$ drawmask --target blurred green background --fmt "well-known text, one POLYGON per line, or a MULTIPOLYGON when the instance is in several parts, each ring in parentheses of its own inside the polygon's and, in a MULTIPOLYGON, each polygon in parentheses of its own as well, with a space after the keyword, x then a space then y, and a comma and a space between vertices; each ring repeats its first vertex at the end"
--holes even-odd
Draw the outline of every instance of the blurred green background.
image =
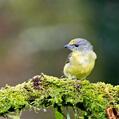
MULTIPOLYGON (((0 87, 4 86, 5 84, 14 85, 21 83, 35 75, 40 74, 41 72, 59 77, 63 75, 62 70, 67 56, 69 52, 64 48, 64 44, 68 43, 72 38, 76 38, 78 37, 88 39, 94 46, 95 51, 97 54, 98 58, 96 62, 96 66, 94 70, 88 79, 92 82, 102 81, 107 83, 111 83, 115 85, 119 84, 119 0, 0 0, 0 87)), ((33 112, 26 112, 22 115, 22 119, 53 119, 53 113, 50 109, 46 112, 41 111, 40 114, 36 114, 33 112)))

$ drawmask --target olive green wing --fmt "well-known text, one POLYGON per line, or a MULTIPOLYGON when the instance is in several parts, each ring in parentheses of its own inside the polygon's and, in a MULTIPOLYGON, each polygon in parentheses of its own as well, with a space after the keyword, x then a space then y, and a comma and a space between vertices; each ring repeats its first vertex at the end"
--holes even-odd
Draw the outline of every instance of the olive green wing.
POLYGON ((72 53, 70 53, 67 58, 65 62, 65 64, 70 62, 70 58, 72 55, 72 53))

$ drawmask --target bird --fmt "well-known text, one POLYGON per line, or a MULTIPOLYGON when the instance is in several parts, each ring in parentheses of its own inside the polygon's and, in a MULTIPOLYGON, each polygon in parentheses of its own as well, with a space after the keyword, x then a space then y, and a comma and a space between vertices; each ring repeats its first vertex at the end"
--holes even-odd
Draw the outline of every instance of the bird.
POLYGON ((91 43, 87 40, 83 38, 74 38, 76 39, 72 39, 69 43, 64 46, 66 48, 70 50, 72 52, 68 55, 68 59, 64 66, 63 72, 65 77, 69 78, 70 79, 75 79, 79 80, 86 79, 89 75, 93 69, 95 65, 95 61, 97 58, 97 56, 93 49, 93 47, 91 43))

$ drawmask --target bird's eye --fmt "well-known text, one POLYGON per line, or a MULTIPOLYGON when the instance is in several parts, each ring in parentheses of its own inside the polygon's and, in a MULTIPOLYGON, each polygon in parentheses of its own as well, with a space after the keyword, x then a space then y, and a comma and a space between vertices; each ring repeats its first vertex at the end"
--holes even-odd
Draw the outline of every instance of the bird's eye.
POLYGON ((76 47, 80 46, 78 44, 74 44, 75 48, 76 47))

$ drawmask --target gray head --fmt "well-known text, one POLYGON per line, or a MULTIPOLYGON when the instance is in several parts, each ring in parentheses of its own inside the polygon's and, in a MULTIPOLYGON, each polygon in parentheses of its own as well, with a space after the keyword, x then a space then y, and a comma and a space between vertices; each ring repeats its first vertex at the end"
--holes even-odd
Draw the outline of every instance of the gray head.
POLYGON ((72 40, 70 42, 64 46, 66 48, 72 51, 84 51, 87 50, 85 51, 92 50, 93 50, 93 47, 90 42, 85 39, 81 38, 77 38, 72 40))

